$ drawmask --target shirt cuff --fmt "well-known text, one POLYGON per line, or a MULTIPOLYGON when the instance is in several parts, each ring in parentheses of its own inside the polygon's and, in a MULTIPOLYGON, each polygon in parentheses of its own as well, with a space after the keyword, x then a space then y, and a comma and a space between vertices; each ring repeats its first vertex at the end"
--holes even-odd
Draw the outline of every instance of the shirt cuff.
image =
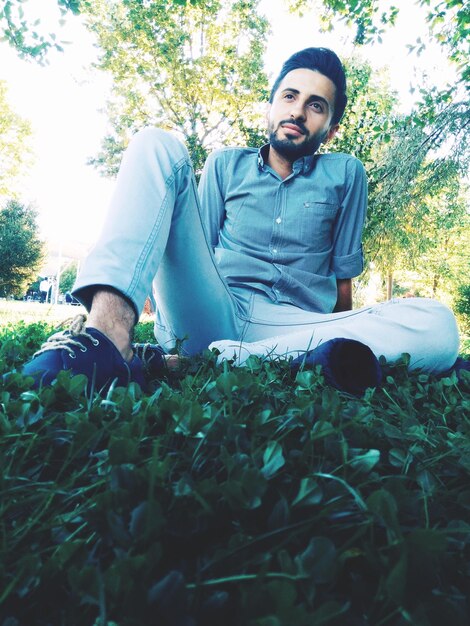
POLYGON ((344 279, 356 277, 361 274, 364 268, 364 260, 362 247, 354 253, 343 256, 332 256, 331 269, 335 274, 337 279, 344 279))

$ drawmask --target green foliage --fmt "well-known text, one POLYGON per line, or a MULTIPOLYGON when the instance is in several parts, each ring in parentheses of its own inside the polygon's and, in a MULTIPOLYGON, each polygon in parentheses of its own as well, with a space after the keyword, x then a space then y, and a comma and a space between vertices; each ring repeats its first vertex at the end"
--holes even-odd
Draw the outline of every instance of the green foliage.
MULTIPOLYGON (((381 36, 384 32, 386 27, 394 24, 400 9, 392 5, 384 10, 383 5, 379 5, 375 0, 322 0, 324 10, 319 12, 320 20, 324 30, 329 31, 333 30, 335 17, 344 21, 349 25, 356 27, 355 43, 362 45, 370 43, 375 40, 381 41, 381 36)), ((313 4, 313 0, 286 0, 292 11, 301 13, 303 8, 313 4)))
POLYGON ((385 153, 369 172, 369 212, 364 241, 368 257, 383 274, 399 269, 418 270, 436 294, 438 283, 461 282, 461 274, 465 272, 468 244, 468 218, 467 205, 468 191, 461 181, 460 164, 449 158, 445 160, 432 158, 433 153, 428 141, 428 134, 408 117, 396 129, 385 153))
POLYGON ((30 324, 20 322, 15 324, 11 323, 4 326, 0 327, 0 361, 2 372, 8 371, 17 367, 26 361, 47 339, 54 330, 53 327, 45 322, 37 322, 30 324))
POLYGON ((39 292, 40 288, 40 284, 43 279, 43 277, 39 276, 37 276, 35 280, 28 285, 27 290, 30 291, 35 292, 39 292))
MULTIPOLYGON (((15 48, 21 58, 34 58, 40 62, 44 62, 48 51, 52 48, 63 52, 63 42, 58 43, 56 33, 44 33, 40 27, 41 20, 34 17, 25 16, 24 5, 29 4, 24 0, 5 0, 0 11, 0 27, 1 39, 15 48)), ((56 0, 62 18, 69 12, 79 14, 80 0, 56 0)), ((59 19, 58 26, 62 25, 64 19, 59 19)))
MULTIPOLYGON (((215 364, 214 354, 187 361, 184 370, 159 383, 151 395, 143 395, 136 385, 111 390, 106 397, 86 397, 84 378, 62 374, 54 385, 35 392, 19 374, 8 375, 0 384, 1 542, 0 553, 0 619, 2 624, 114 624, 120 626, 198 624, 251 625, 375 624, 439 626, 449 621, 456 626, 465 626, 469 621, 470 545, 469 505, 470 449, 469 439, 470 377, 465 373, 437 379, 420 373, 408 374, 404 362, 388 368, 383 389, 368 391, 362 401, 325 387, 320 370, 292 373, 286 362, 265 362, 253 357, 244 369, 215 364)), ((2 347, 6 339, 23 347, 26 327, 2 329, 2 347)), ((0 374, 12 366, 0 352, 0 374)))
POLYGON ((154 324, 151 320, 147 322, 142 322, 138 323, 134 329, 134 334, 133 338, 135 343, 156 343, 154 332, 154 324))
POLYGON ((29 207, 23 205, 15 200, 10 200, 0 211, 0 295, 21 295, 29 284, 36 276, 43 258, 43 242, 39 239, 37 234, 36 211, 29 207))
POLYGON ((449 58, 455 63, 460 73, 462 82, 467 85, 470 80, 470 70, 468 62, 468 39, 470 32, 470 10, 465 0, 419 0, 419 5, 428 7, 427 18, 426 16, 430 31, 433 37, 439 44, 445 48, 448 53, 449 58))
POLYGON ((470 335, 470 284, 461 284, 457 290, 457 296, 455 300, 454 307, 455 311, 461 322, 463 329, 470 335))
POLYGON ((77 274, 77 262, 72 262, 61 272, 59 288, 61 293, 65 293, 71 291, 75 282, 77 274))
MULTIPOLYGON (((429 296, 452 295, 468 269, 468 192, 461 180, 469 166, 470 152, 468 142, 466 108, 464 102, 437 102, 435 93, 422 90, 423 101, 420 111, 408 116, 400 116, 395 113, 397 102, 384 73, 372 71, 370 65, 353 57, 346 64, 349 89, 349 101, 339 134, 328 149, 354 154, 365 164, 369 181, 369 205, 367 222, 363 240, 367 261, 384 276, 402 270, 418 272, 417 281, 421 289, 429 296), (436 154, 445 147, 448 159, 436 158, 436 154)), ((366 281, 369 275, 366 271, 361 280, 366 281)))
POLYGON ((414 239, 420 244, 411 245, 407 251, 409 264, 414 268, 419 268, 422 283, 428 286, 430 293, 433 297, 438 297, 442 289, 453 295, 468 273, 469 266, 470 230, 470 215, 468 211, 468 189, 460 181, 450 160, 439 163, 434 162, 431 168, 424 170, 423 175, 424 180, 418 181, 418 193, 415 193, 408 212, 409 230, 415 233, 414 239))
MULTIPOLYGON (((462 83, 468 83, 470 76, 470 71, 468 63, 468 36, 470 32, 470 13, 467 2, 463 0, 414 0, 416 4, 426 9, 426 18, 431 38, 444 47, 450 59, 455 62, 460 73, 462 83)), ((381 42, 381 36, 385 30, 395 24, 400 8, 392 4, 384 9, 385 5, 374 0, 321 0, 324 10, 319 12, 321 21, 325 30, 333 30, 335 17, 356 28, 355 43, 361 45, 370 43, 375 40, 381 42)), ((301 12, 303 7, 314 5, 312 0, 288 0, 288 4, 293 11, 301 12)), ((426 48, 425 44, 419 39, 409 45, 410 50, 417 50, 419 54, 426 48)))
MULTIPOLYGON (((394 110, 397 104, 397 95, 392 91, 386 74, 374 71, 369 63, 354 56, 345 61, 348 89, 348 104, 343 118, 340 125, 340 129, 331 146, 332 150, 354 155, 361 160, 368 171, 372 171, 376 164, 382 160, 393 135, 398 122, 394 118, 394 110)), ((326 146, 330 150, 330 143, 326 146)))
MULTIPOLYGON (((63 47, 67 42, 57 40, 57 32, 45 33, 38 13, 31 10, 31 5, 28 5, 28 0, 4 0, 0 9, 0 40, 5 41, 15 48, 21 58, 28 59, 32 58, 41 63, 47 62, 47 55, 51 50, 64 51, 63 47)), ((91 4, 90 0, 55 0, 59 11, 57 29, 59 31, 69 13, 77 15, 91 4)), ((177 10, 189 2, 187 0, 167 0, 168 10, 177 10)), ((202 4, 202 0, 189 0, 192 5, 202 4)))
POLYGON ((263 123, 258 104, 267 99, 267 81, 263 66, 267 21, 256 14, 258 0, 228 0, 205 3, 182 3, 177 11, 170 9, 171 2, 146 3, 136 0, 115 3, 110 0, 97 0, 84 8, 88 26, 96 35, 102 52, 99 67, 112 74, 114 82, 113 97, 107 108, 113 132, 105 138, 102 154, 92 161, 104 174, 114 174, 122 151, 135 131, 145 126, 151 125, 174 131, 186 141, 197 173, 201 169, 209 150, 226 143, 243 143, 247 138, 247 128, 258 129, 263 123))
POLYGON ((31 132, 30 124, 13 111, 10 106, 7 99, 7 90, 6 83, 0 80, 0 153, 2 157, 0 161, 0 196, 12 195, 15 191, 14 186, 16 178, 21 174, 24 169, 31 161, 31 149, 28 142, 31 132))
MULTIPOLYGON (((451 295, 468 271, 468 188, 461 182, 470 164, 467 105, 464 101, 451 101, 449 94, 440 102, 436 91, 421 90, 423 100, 419 110, 409 116, 396 115, 396 95, 392 92, 384 75, 373 72, 368 64, 354 58, 346 62, 350 99, 339 135, 329 148, 353 154, 365 164, 369 181, 369 199, 368 218, 363 240, 367 259, 383 276, 401 270, 418 272, 420 285, 428 295, 451 295), (444 150, 448 155, 446 160, 435 156, 444 150)), ((367 272, 362 276, 362 281, 368 280, 367 272)))

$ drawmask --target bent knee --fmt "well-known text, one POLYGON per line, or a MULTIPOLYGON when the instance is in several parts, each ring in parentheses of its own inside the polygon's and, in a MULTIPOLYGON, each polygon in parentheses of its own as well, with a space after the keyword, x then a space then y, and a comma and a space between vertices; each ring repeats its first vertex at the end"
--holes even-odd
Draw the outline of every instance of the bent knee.
POLYGON ((189 155, 186 147, 183 142, 178 139, 173 133, 156 127, 145 127, 137 132, 132 138, 129 147, 134 146, 143 149, 147 149, 161 153, 163 151, 171 155, 176 159, 185 158, 189 159, 189 155))
POLYGON ((410 314, 414 316, 414 323, 424 331, 421 336, 421 340, 426 344, 422 348, 434 355, 434 362, 430 369, 435 372, 439 371, 443 371, 452 367, 458 355, 459 347, 459 336, 457 324, 454 314, 447 306, 435 300, 424 298, 409 298, 410 314))
POLYGON ((449 339, 452 338, 458 344, 459 339, 458 334, 458 330, 455 316, 450 308, 437 300, 426 298, 412 298, 410 304, 421 313, 425 320, 426 325, 431 332, 444 335, 449 339))

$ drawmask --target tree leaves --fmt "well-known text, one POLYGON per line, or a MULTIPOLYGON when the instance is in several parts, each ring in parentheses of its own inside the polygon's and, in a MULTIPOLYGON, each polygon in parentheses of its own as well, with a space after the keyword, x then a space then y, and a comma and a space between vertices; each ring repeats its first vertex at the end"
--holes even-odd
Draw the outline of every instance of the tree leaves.
POLYGON ((93 161, 106 173, 114 173, 117 157, 135 130, 148 124, 175 131, 184 138, 190 152, 196 172, 200 171, 210 149, 229 143, 242 143, 264 124, 258 104, 267 97, 267 79, 263 69, 263 55, 268 22, 256 13, 258 1, 240 2, 233 0, 211 3, 185 2, 174 12, 158 3, 147 4, 133 0, 118 4, 103 0, 98 0, 84 7, 89 28, 96 34, 103 53, 100 67, 114 75, 114 98, 108 109, 114 133, 105 139, 104 152, 93 161))
POLYGON ((12 110, 8 102, 6 82, 0 80, 0 153, 2 157, 0 161, 0 196, 14 196, 17 191, 16 186, 17 181, 25 170, 31 163, 31 148, 29 141, 32 131, 29 123, 12 110))
POLYGON ((37 215, 36 211, 14 200, 10 200, 0 211, 0 295, 22 295, 27 285, 36 275, 43 258, 43 243, 39 238, 37 233, 38 229, 36 221, 37 215))

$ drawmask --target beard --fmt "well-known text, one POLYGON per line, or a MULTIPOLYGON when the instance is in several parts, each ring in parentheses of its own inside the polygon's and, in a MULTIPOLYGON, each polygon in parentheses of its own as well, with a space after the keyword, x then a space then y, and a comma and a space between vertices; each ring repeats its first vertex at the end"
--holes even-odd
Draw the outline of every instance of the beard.
POLYGON ((283 139, 279 139, 278 134, 278 130, 283 123, 292 123, 292 119, 280 121, 275 131, 273 123, 268 127, 269 137, 269 143, 279 155, 291 162, 303 157, 313 155, 318 149, 325 139, 328 131, 318 132, 310 136, 305 126, 300 121, 294 121, 304 135, 303 141, 299 141, 299 138, 295 139, 290 139, 287 137, 283 139))

